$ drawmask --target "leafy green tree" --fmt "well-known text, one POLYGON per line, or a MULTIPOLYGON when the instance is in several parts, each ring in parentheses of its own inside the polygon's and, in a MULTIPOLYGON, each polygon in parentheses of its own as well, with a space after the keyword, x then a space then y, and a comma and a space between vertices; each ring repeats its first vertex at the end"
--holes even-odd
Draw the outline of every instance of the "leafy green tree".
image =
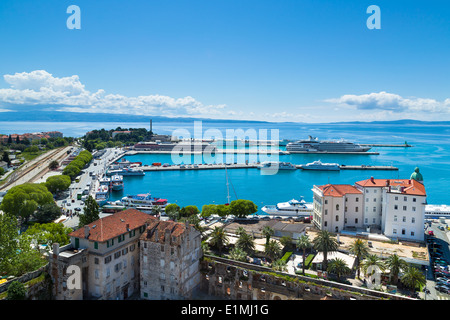
POLYGON ((343 259, 339 258, 336 258, 329 261, 328 268, 327 270, 329 273, 336 274, 339 280, 341 280, 342 275, 343 276, 351 274, 351 270, 343 259))
POLYGON ((289 236, 284 236, 280 238, 280 242, 283 247, 283 250, 286 251, 291 250, 293 249, 293 245, 292 243, 293 239, 289 236))
POLYGON ((273 261, 279 258, 280 257, 282 252, 280 244, 275 240, 271 240, 265 245, 265 249, 264 253, 273 261))
POLYGON ((24 234, 30 236, 34 241, 36 245, 47 245, 47 248, 50 249, 54 243, 58 243, 61 246, 68 244, 70 241, 70 237, 67 235, 72 232, 72 228, 66 227, 61 223, 51 223, 41 224, 37 223, 32 226, 25 231, 24 234))
POLYGON ((303 274, 305 274, 305 264, 306 254, 306 250, 312 247, 312 244, 310 240, 308 235, 305 234, 301 236, 301 237, 297 239, 296 245, 299 250, 302 250, 302 254, 303 260, 302 258, 303 263, 302 264, 303 274))
POLYGON ((50 170, 54 170, 58 168, 59 166, 59 165, 58 161, 54 160, 50 162, 49 167, 50 170))
POLYGON ((196 215, 200 213, 199 209, 195 206, 193 205, 189 205, 185 207, 183 207, 180 211, 180 216, 183 217, 188 217, 194 215, 196 215))
POLYGON ((238 218, 244 218, 251 214, 258 212, 257 211, 257 207, 252 201, 248 200, 238 199, 240 200, 235 200, 230 203, 229 208, 229 214, 233 215, 238 218))
POLYGON ((266 245, 268 244, 270 239, 273 234, 274 236, 274 229, 268 226, 266 226, 262 229, 262 233, 263 235, 266 239, 266 245))
POLYGON ((90 196, 86 199, 84 209, 84 213, 79 215, 79 223, 78 227, 80 228, 95 221, 99 219, 99 206, 98 204, 93 197, 89 195, 90 196))
POLYGON ((328 261, 327 256, 328 252, 338 251, 337 250, 339 245, 337 241, 333 235, 329 232, 327 230, 323 230, 319 232, 318 232, 317 236, 313 239, 313 245, 314 249, 318 251, 323 253, 323 259, 322 268, 323 270, 327 270, 328 261))
POLYGON ((55 175, 47 178, 45 185, 49 191, 53 194, 56 194, 63 191, 67 190, 70 186, 71 182, 71 178, 67 175, 55 175))
POLYGON ((0 176, 2 176, 5 172, 4 168, 2 167, 0 167, 0 176))
POLYGON ((39 224, 40 223, 48 223, 53 221, 61 216, 61 209, 56 203, 52 202, 53 203, 50 203, 38 206, 37 210, 34 212, 33 216, 39 224))
POLYGON ((33 145, 25 149, 25 152, 31 153, 35 153, 39 152, 39 147, 35 145, 33 145))
POLYGON ((27 222, 30 216, 35 212, 39 205, 49 204, 53 202, 53 196, 43 184, 25 183, 11 188, 4 197, 0 207, 6 214, 10 214, 20 218, 27 222))
POLYGON ((217 210, 216 205, 212 204, 208 205, 203 205, 201 213, 201 215, 203 218, 210 217, 212 215, 216 214, 217 210))
POLYGON ((226 205, 222 204, 218 205, 216 205, 215 210, 216 210, 216 214, 221 217, 225 217, 229 215, 230 213, 230 207, 226 205))
POLYGON ((172 204, 168 204, 165 208, 165 212, 166 214, 171 220, 176 221, 179 219, 180 213, 180 208, 177 204, 173 203, 172 204))
POLYGON ((11 165, 11 160, 10 160, 8 152, 4 151, 2 157, 2 161, 6 162, 9 165, 7 166, 11 165))
POLYGON ((406 286, 412 290, 414 292, 416 288, 420 288, 418 287, 423 286, 426 284, 426 278, 422 271, 417 268, 413 266, 409 265, 405 271, 401 278, 401 282, 406 286))
POLYGON ((0 270, 7 270, 11 264, 13 258, 17 252, 18 248, 18 232, 17 221, 15 217, 11 215, 4 214, 0 214, 0 270))
POLYGON ((349 252, 356 256, 355 266, 357 271, 357 277, 360 278, 360 265, 361 261, 369 255, 369 249, 366 241, 364 241, 361 239, 355 239, 349 248, 349 252))
POLYGON ((239 226, 236 230, 235 234, 238 236, 239 236, 246 233, 246 230, 241 226, 239 226))
POLYGON ((26 300, 27 290, 22 282, 18 281, 13 281, 7 290, 7 300, 26 300))
POLYGON ((218 249, 220 255, 222 252, 222 250, 229 242, 228 236, 226 234, 224 229, 216 226, 210 236, 210 240, 209 242, 210 244, 218 249))

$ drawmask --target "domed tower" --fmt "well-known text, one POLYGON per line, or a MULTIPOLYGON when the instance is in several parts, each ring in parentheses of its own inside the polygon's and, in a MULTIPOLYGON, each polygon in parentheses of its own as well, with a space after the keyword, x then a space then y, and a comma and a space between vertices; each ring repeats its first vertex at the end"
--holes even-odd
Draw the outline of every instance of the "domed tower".
POLYGON ((414 171, 411 175, 410 179, 413 179, 419 182, 423 183, 423 177, 421 173, 420 174, 419 169, 417 166, 414 171))

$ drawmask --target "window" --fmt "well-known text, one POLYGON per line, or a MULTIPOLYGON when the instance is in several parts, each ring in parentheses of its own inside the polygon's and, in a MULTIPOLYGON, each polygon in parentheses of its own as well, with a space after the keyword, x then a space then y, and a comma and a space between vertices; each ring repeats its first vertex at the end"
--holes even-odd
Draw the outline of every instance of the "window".
POLYGON ((394 205, 394 209, 397 210, 398 210, 398 205, 394 205))
POLYGON ((411 236, 414 236, 415 235, 414 232, 415 231, 411 231, 411 236))
POLYGON ((406 222, 406 216, 403 216, 403 217, 402 221, 405 222, 406 222))
POLYGON ((397 215, 394 215, 394 222, 398 221, 397 220, 397 215))
POLYGON ((393 234, 397 234, 397 229, 393 229, 393 234))
POLYGON ((328 211, 329 210, 325 209, 325 215, 327 215, 328 211))
POLYGON ((376 207, 373 207, 373 212, 376 212, 376 207))
POLYGON ((78 249, 79 247, 79 238, 75 238, 75 248, 78 249))
POLYGON ((160 280, 165 280, 165 273, 161 272, 160 275, 160 280))
POLYGON ((355 218, 355 224, 359 223, 358 222, 358 218, 355 218))
POLYGON ((324 203, 327 204, 328 204, 328 200, 325 200, 324 203))
POLYGON ((405 235, 406 231, 405 229, 402 229, 402 235, 405 235))
POLYGON ((119 263, 115 265, 114 268, 115 272, 119 272, 122 268, 122 263, 119 263))
POLYGON ((327 227, 327 221, 324 222, 324 227, 327 227))
POLYGON ((356 197, 355 200, 357 202, 359 202, 359 197, 356 197))
POLYGON ((110 268, 107 268, 106 271, 106 276, 107 278, 110 277, 110 268))
POLYGON ((377 199, 375 198, 373 198, 373 202, 376 202, 377 199))
POLYGON ((98 249, 98 242, 94 242, 94 249, 98 249))
POLYGON ((108 248, 114 245, 114 239, 110 239, 112 240, 108 240, 107 243, 107 248, 108 248))
POLYGON ((416 218, 412 217, 411 222, 414 223, 415 223, 415 219, 416 218))
POLYGON ((95 269, 95 279, 99 279, 99 270, 97 269, 95 269))
POLYGON ((356 207, 355 208, 355 212, 358 212, 358 209, 360 208, 356 207))
POLYGON ((96 257, 94 260, 95 265, 96 264, 99 264, 99 258, 96 257))
POLYGON ((135 230, 131 230, 130 232, 129 230, 129 237, 131 238, 135 236, 135 230))
POLYGON ((117 259, 121 256, 121 252, 119 251, 114 254, 114 258, 117 259))
POLYGON ((373 223, 376 223, 376 218, 373 218, 373 223))
POLYGON ((104 263, 106 264, 110 262, 111 262, 112 259, 111 256, 109 256, 104 259, 104 263))
POLYGON ((123 235, 125 234, 121 235, 118 237, 118 241, 119 243, 125 240, 125 235, 123 235))
POLYGON ((416 202, 416 198, 413 198, 413 202, 416 202))
POLYGON ((171 247, 171 255, 175 254, 174 253, 174 249, 175 248, 171 247))
POLYGON ((335 220, 338 221, 339 221, 339 217, 340 216, 336 215, 335 220))
POLYGON ((344 218, 344 223, 347 224, 347 218, 344 218))
POLYGON ((164 252, 164 244, 161 244, 161 249, 160 247, 161 252, 164 252))
POLYGON ((132 244, 130 247, 129 251, 130 249, 130 253, 131 252, 135 250, 135 244, 132 244))
POLYGON ((415 212, 416 211, 416 207, 412 207, 412 211, 415 212))
POLYGON ((160 266, 163 267, 164 267, 165 263, 164 259, 160 259, 160 266))
POLYGON ((407 206, 403 206, 403 211, 406 211, 407 210, 407 206))
POLYGON ((368 218, 365 218, 365 222, 367 225, 368 222, 368 218))
POLYGON ((128 248, 124 248, 122 251, 122 255, 126 255, 128 252, 128 248))
POLYGON ((395 200, 397 201, 398 200, 398 196, 395 196, 395 200))
POLYGON ((405 195, 404 197, 404 201, 407 201, 407 197, 405 195))
POLYGON ((366 198, 366 202, 369 202, 369 198, 366 198))
POLYGON ((339 204, 336 205, 336 209, 338 212, 339 208, 339 204))
POLYGON ((144 292, 144 297, 147 298, 148 297, 148 293, 146 292, 144 292))

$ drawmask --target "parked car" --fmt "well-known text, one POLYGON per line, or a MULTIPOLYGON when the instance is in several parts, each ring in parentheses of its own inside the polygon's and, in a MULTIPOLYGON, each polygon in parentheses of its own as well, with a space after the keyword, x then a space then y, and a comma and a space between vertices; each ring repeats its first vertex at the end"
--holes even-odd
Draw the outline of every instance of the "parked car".
POLYGON ((73 210, 77 211, 81 211, 81 208, 78 207, 73 210))
POLYGON ((431 229, 429 232, 428 230, 428 235, 433 236, 434 236, 434 233, 431 229))

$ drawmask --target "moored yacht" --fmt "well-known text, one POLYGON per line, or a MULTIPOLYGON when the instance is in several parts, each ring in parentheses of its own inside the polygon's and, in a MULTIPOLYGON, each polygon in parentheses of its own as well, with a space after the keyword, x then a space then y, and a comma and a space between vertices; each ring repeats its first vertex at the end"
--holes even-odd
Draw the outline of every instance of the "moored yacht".
POLYGON ((371 148, 343 140, 333 141, 320 141, 315 137, 309 136, 309 140, 300 140, 295 142, 291 142, 286 145, 286 151, 291 152, 365 152, 371 149, 371 148))
POLYGON ((340 169, 340 165, 337 163, 323 163, 319 160, 307 164, 305 165, 301 165, 300 168, 304 170, 313 170, 332 171, 339 171, 340 169))
POLYGON ((112 190, 114 191, 118 191, 123 190, 124 186, 123 176, 121 175, 116 174, 111 177, 111 182, 112 190))
POLYGON ((107 203, 107 202, 109 198, 109 192, 108 194, 109 189, 108 185, 100 184, 95 192, 95 199, 99 206, 102 206, 107 203))
POLYGON ((303 199, 299 200, 293 199, 286 202, 279 203, 276 205, 267 205, 260 209, 270 215, 288 216, 299 217, 310 217, 313 213, 313 203, 306 203, 303 199))
POLYGON ((262 162, 261 165, 258 166, 259 169, 280 170, 295 170, 297 169, 296 166, 288 162, 283 162, 269 161, 265 161, 267 162, 262 162))
POLYGON ((152 197, 150 193, 145 193, 147 194, 128 195, 122 198, 120 201, 126 208, 133 208, 146 213, 152 213, 156 206, 164 210, 168 203, 167 199, 163 199, 154 197, 152 197))

